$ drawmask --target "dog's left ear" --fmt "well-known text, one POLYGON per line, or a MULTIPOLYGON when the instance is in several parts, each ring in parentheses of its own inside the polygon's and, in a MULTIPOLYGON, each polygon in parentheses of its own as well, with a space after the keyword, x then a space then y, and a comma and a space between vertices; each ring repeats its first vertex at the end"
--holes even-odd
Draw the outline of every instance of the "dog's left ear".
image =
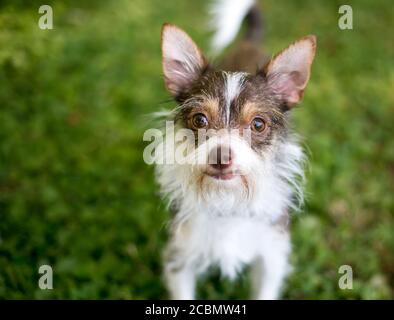
POLYGON ((199 78, 207 65, 206 60, 200 50, 190 37, 182 30, 174 25, 166 23, 162 28, 162 40, 161 44, 162 50, 162 61, 166 87, 169 92, 175 97, 188 90, 193 83, 195 81, 199 78))
POLYGON ((265 72, 269 86, 273 89, 274 93, 281 97, 289 108, 300 102, 303 96, 304 91, 309 79, 311 66, 315 55, 316 47, 316 37, 313 35, 309 35, 295 42, 275 56, 265 67, 265 72))

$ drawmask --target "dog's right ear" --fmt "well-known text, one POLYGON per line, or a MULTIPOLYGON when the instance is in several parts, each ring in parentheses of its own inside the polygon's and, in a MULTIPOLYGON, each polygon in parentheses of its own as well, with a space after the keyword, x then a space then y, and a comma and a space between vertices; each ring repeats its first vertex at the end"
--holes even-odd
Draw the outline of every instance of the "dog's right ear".
POLYGON ((197 80, 207 66, 207 63, 200 50, 190 37, 182 30, 174 25, 166 23, 162 28, 161 38, 162 56, 162 60, 165 83, 167 89, 174 97, 178 97, 182 93, 188 90, 193 83, 193 82, 197 80))
POLYGON ((310 76, 311 67, 316 51, 316 37, 313 35, 309 35, 295 42, 275 56, 266 66, 265 70, 270 86, 278 96, 281 96, 283 100, 289 108, 292 107, 301 101, 310 76))

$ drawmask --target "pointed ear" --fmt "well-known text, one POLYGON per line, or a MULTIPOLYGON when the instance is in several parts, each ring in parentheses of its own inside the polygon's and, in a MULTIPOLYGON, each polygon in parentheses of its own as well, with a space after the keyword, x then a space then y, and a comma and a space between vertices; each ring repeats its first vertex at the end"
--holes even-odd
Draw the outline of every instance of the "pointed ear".
POLYGON ((162 28, 162 39, 161 43, 162 51, 162 62, 166 88, 175 98, 190 87, 193 82, 198 79, 207 65, 206 61, 200 50, 190 37, 182 30, 174 25, 166 23, 162 28))
POLYGON ((265 67, 265 75, 266 73, 268 83, 275 93, 282 97, 287 106, 291 107, 300 102, 303 96, 304 91, 309 79, 311 66, 315 55, 316 47, 316 37, 313 35, 309 35, 295 42, 275 56, 265 67))

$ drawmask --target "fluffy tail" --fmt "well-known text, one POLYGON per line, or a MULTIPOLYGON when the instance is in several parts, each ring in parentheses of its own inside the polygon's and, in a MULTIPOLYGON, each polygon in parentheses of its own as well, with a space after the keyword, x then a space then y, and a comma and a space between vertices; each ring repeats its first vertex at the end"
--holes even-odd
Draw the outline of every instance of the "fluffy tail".
POLYGON ((249 41, 256 42, 261 41, 263 30, 263 23, 261 14, 254 0, 214 0, 211 8, 212 24, 215 31, 211 45, 213 53, 217 54, 232 42, 237 35, 241 27, 243 20, 245 19, 247 25, 247 29, 244 38, 249 41))

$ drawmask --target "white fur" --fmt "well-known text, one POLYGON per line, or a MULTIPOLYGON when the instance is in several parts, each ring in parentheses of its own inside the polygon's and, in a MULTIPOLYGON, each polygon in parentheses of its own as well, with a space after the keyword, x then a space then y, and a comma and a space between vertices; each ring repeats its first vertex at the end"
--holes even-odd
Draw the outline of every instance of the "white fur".
POLYGON ((238 134, 228 133, 210 139, 188 156, 195 157, 207 157, 210 151, 219 144, 228 143, 235 154, 233 166, 239 175, 231 180, 217 180, 202 174, 207 165, 199 163, 182 165, 174 164, 157 166, 157 175, 163 194, 177 210, 173 220, 171 237, 166 253, 166 262, 165 271, 167 284, 173 299, 194 299, 194 284, 197 276, 205 271, 211 265, 218 265, 224 274, 233 279, 245 265, 252 264, 253 268, 254 297, 261 299, 274 299, 278 297, 283 279, 289 270, 288 257, 290 250, 289 235, 277 226, 278 219, 287 214, 288 207, 296 207, 294 202, 295 198, 302 200, 302 190, 299 177, 302 177, 303 152, 293 139, 275 141, 271 147, 262 154, 257 154, 238 134), (241 179, 246 179, 249 189, 244 187, 241 179), (198 183, 204 175, 202 185, 198 183))
POLYGON ((172 251, 178 252, 176 257, 170 257, 166 266, 166 278, 172 298, 179 299, 194 299, 194 283, 197 276, 207 270, 209 266, 215 265, 220 267, 223 274, 233 280, 245 265, 252 264, 254 269, 253 276, 253 298, 262 299, 278 299, 283 278, 289 272, 288 256, 290 252, 290 243, 288 234, 274 228, 263 219, 253 218, 246 219, 242 217, 211 217, 200 212, 195 214, 174 234, 167 250, 170 256, 172 251))
POLYGON ((215 33, 212 39, 212 49, 214 53, 218 53, 233 41, 236 36, 241 26, 243 19, 254 4, 254 0, 217 0, 212 3, 211 13, 212 17, 212 25, 215 30, 215 33))
POLYGON ((242 85, 245 78, 246 73, 238 72, 228 72, 224 73, 225 77, 226 77, 225 88, 226 96, 225 94, 226 104, 226 111, 227 123, 229 123, 230 119, 230 107, 232 102, 239 94, 242 89, 242 85))

